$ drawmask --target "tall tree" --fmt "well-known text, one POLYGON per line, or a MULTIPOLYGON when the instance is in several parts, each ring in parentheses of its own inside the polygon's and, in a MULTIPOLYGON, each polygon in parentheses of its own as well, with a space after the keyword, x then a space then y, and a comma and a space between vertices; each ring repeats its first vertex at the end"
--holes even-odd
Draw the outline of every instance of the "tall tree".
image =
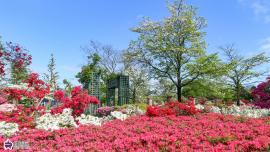
POLYGON ((10 42, 8 43, 6 43, 6 47, 4 49, 6 53, 6 60, 10 66, 10 79, 12 84, 19 84, 23 82, 28 76, 29 72, 29 66, 32 62, 32 56, 30 55, 28 55, 28 50, 25 49, 18 44, 17 44, 10 42))
POLYGON ((29 72, 28 71, 26 66, 21 68, 16 68, 16 65, 13 63, 11 63, 11 83, 14 84, 19 84, 24 80, 27 78, 29 72))
POLYGON ((86 87, 87 87, 89 82, 91 82, 91 73, 95 72, 100 74, 101 78, 100 86, 101 90, 101 99, 103 103, 106 99, 107 85, 107 80, 113 78, 117 75, 116 73, 120 72, 121 59, 120 56, 119 51, 115 49, 110 45, 105 45, 95 41, 90 41, 90 45, 86 46, 87 47, 82 48, 88 58, 88 64, 83 66, 81 72, 77 74, 76 78, 79 78, 79 82, 80 82, 86 87))
POLYGON ((121 60, 121 58, 118 50, 114 49, 111 45, 105 45, 98 42, 92 41, 90 41, 90 45, 86 47, 83 48, 83 49, 88 57, 92 56, 94 54, 98 55, 100 58, 98 65, 99 67, 103 69, 104 74, 109 75, 116 73, 120 71, 120 67, 119 67, 121 60))
POLYGON ((56 61, 53 54, 51 54, 51 55, 48 66, 48 73, 46 73, 44 74, 45 80, 49 85, 50 83, 50 87, 54 90, 57 90, 58 84, 57 86, 57 81, 59 77, 59 75, 57 71, 56 70, 56 63, 55 63, 56 61))
POLYGON ((100 57, 97 53, 93 53, 88 56, 88 64, 83 66, 81 69, 81 70, 76 76, 77 79, 78 77, 78 81, 84 85, 82 86, 86 89, 88 89, 88 86, 91 81, 92 81, 92 75, 93 73, 97 73, 97 74, 101 73, 102 70, 99 65, 100 63, 101 58, 100 57))
POLYGON ((150 95, 150 91, 148 86, 149 79, 147 71, 144 68, 140 67, 135 66, 137 65, 132 65, 127 59, 126 61, 123 55, 124 61, 124 73, 128 75, 129 77, 130 84, 131 100, 134 104, 135 103, 144 99, 146 99, 146 97, 150 95))
POLYGON ((149 68, 154 77, 161 78, 167 78, 177 87, 177 97, 180 102, 181 100, 182 92, 182 88, 201 77, 208 74, 214 74, 219 69, 218 64, 219 60, 217 54, 207 55, 205 51, 206 44, 203 38, 205 34, 203 30, 206 26, 206 22, 204 18, 197 16, 195 8, 185 4, 185 0, 180 0, 168 5, 169 10, 171 15, 163 20, 164 21, 154 22, 147 18, 142 21, 139 26, 132 29, 135 32, 139 34, 139 38, 135 41, 131 41, 127 54, 132 60, 149 68))
POLYGON ((258 54, 253 56, 249 58, 246 58, 237 54, 236 48, 232 45, 227 45, 229 46, 221 47, 222 48, 220 49, 224 51, 226 58, 226 63, 230 69, 226 76, 228 78, 228 82, 231 87, 232 87, 235 93, 235 98, 237 102, 237 105, 240 105, 240 94, 244 85, 252 83, 253 79, 263 75, 266 72, 260 72, 257 70, 255 68, 261 65, 270 61, 268 57, 263 53, 258 54))
POLYGON ((73 86, 71 82, 66 79, 63 80, 63 81, 65 93, 68 97, 69 95, 70 97, 71 93, 73 86))
POLYGON ((220 80, 219 80, 204 78, 205 79, 201 79, 193 81, 190 85, 184 88, 183 91, 184 96, 191 96, 196 98, 200 98, 201 97, 206 98, 210 100, 217 99, 221 99, 226 101, 231 100, 233 100, 233 92, 228 86, 228 85, 220 80))

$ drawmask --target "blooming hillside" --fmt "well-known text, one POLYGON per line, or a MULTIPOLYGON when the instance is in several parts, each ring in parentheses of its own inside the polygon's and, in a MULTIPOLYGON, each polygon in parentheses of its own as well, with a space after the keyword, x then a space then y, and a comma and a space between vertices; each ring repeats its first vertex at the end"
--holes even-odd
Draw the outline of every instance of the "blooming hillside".
MULTIPOLYGON (((227 116, 216 114, 200 114, 193 116, 178 116, 158 117, 134 116, 124 121, 119 120, 115 120, 106 123, 100 127, 98 126, 81 126, 78 128, 57 130, 52 132, 41 130, 27 130, 20 133, 10 139, 13 141, 27 141, 31 147, 28 151, 52 151, 131 151, 179 151, 183 152, 196 150, 197 151, 265 151, 269 150, 270 138, 270 131, 269 118, 253 119, 249 119, 241 117, 227 116)), ((0 138, 0 142, 3 142, 4 138, 0 138)))

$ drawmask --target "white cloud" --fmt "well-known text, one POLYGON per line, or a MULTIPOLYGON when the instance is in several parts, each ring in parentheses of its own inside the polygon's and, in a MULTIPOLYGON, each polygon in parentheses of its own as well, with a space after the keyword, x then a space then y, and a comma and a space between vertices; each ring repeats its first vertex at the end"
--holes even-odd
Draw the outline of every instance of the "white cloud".
POLYGON ((261 50, 266 52, 270 52, 270 37, 267 37, 269 38, 264 39, 262 43, 260 48, 261 50))
POLYGON ((268 9, 267 5, 265 5, 260 1, 255 1, 251 4, 253 5, 251 6, 254 12, 254 14, 258 15, 263 14, 264 14, 268 13, 269 9, 268 9))
POLYGON ((247 6, 251 8, 253 12, 256 17, 262 20, 266 23, 270 23, 270 1, 268 0, 236 0, 240 3, 245 5, 243 6, 247 6))

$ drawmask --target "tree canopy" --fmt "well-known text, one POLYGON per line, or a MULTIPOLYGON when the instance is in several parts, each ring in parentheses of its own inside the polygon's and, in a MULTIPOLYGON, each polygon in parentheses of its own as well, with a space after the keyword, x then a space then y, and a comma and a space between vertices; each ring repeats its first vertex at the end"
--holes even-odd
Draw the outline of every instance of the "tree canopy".
POLYGON ((206 50, 206 43, 204 39, 205 32, 203 30, 206 26, 206 20, 202 17, 198 16, 194 7, 187 5, 183 0, 167 5, 170 12, 170 16, 161 21, 152 21, 148 18, 146 18, 136 27, 131 30, 139 34, 139 38, 136 40, 131 42, 127 52, 125 55, 132 61, 145 66, 149 68, 151 75, 156 78, 167 78, 177 87, 177 97, 180 102, 181 100, 182 92, 182 88, 205 75, 216 75, 221 68, 220 60, 218 58, 217 54, 213 54, 207 55, 206 50))

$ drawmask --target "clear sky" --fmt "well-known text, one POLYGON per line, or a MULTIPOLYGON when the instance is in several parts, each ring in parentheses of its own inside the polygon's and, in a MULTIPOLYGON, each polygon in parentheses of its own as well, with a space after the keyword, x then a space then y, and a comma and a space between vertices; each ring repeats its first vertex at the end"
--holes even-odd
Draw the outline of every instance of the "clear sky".
MULTIPOLYGON (((128 45, 130 40, 135 39, 137 35, 128 30, 132 27, 136 26, 143 16, 148 16, 155 20, 159 20, 169 15, 166 6, 166 0, 66 0, 0 0, 0 36, 2 36, 2 41, 11 41, 20 44, 29 50, 33 57, 32 70, 41 73, 46 72, 49 58, 51 53, 54 53, 57 61, 57 71, 60 73, 61 79, 66 78, 76 83, 75 75, 86 61, 84 54, 81 48, 87 45, 90 40, 95 40, 105 44, 110 44, 119 49, 125 49, 128 45)), ((218 52, 218 46, 235 43, 239 49, 239 53, 247 56, 264 51, 270 55, 270 0, 188 0, 188 3, 193 5, 198 8, 198 13, 207 19, 209 25, 206 29, 207 35, 205 38, 208 44, 207 52, 218 52)))

